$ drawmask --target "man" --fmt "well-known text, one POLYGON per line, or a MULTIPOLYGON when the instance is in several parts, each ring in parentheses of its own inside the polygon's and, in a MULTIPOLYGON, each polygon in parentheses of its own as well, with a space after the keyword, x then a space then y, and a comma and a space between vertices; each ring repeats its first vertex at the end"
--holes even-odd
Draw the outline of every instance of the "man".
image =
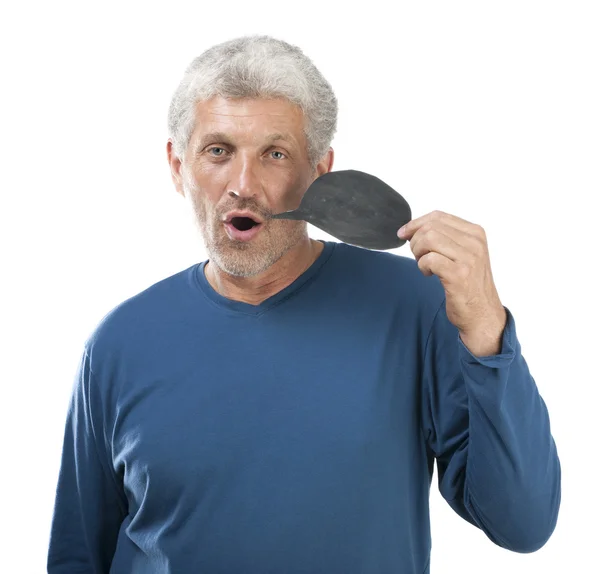
POLYGON ((258 36, 237 39, 211 48, 189 66, 170 107, 167 153, 175 189, 191 204, 210 258, 156 284, 110 311, 85 344, 68 416, 48 557, 49 573, 388 573, 421 574, 429 572, 430 540, 428 496, 435 459, 441 493, 458 515, 476 526, 496 544, 517 552, 532 552, 543 546, 555 527, 560 501, 560 467, 545 405, 523 358, 511 313, 501 303, 493 282, 484 230, 453 215, 435 212, 411 221, 402 232, 417 259, 309 239, 305 222, 268 219, 270 214, 295 208, 312 180, 332 169, 337 103, 330 86, 300 50, 276 39, 258 36))

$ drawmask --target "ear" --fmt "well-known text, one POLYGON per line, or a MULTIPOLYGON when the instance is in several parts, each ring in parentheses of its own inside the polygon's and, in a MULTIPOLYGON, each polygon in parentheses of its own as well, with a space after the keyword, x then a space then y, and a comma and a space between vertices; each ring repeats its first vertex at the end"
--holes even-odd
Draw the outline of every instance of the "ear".
POLYGON ((334 160, 334 150, 330 147, 327 153, 323 157, 317 165, 315 171, 315 176, 319 177, 324 174, 330 172, 333 166, 334 160))
POLYGON ((171 173, 171 177, 174 184, 176 190, 180 195, 185 196, 183 185, 183 179, 181 171, 182 167, 181 159, 175 154, 173 144, 170 138, 167 143, 167 155, 171 173))

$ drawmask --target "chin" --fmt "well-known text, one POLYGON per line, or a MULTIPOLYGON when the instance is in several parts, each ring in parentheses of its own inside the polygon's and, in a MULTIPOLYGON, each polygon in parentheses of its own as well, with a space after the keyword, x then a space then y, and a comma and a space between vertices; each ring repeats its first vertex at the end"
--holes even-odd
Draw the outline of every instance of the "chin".
POLYGON ((274 257, 272 251, 264 246, 252 243, 236 242, 232 242, 229 240, 225 242, 221 241, 213 243, 207 250, 211 259, 221 271, 235 277, 251 277, 259 274, 267 270, 279 257, 274 257))
POLYGON ((292 248, 298 243, 288 236, 285 240, 272 242, 265 246, 262 242, 238 242, 234 243, 230 242, 214 244, 212 249, 208 249, 211 258, 220 270, 234 277, 249 278, 263 273, 276 263, 292 248))
POLYGON ((269 269, 275 261, 268 260, 264 255, 259 258, 250 256, 250 254, 239 251, 233 254, 213 253, 212 260, 221 271, 227 274, 235 277, 246 278, 252 277, 260 274, 269 269))

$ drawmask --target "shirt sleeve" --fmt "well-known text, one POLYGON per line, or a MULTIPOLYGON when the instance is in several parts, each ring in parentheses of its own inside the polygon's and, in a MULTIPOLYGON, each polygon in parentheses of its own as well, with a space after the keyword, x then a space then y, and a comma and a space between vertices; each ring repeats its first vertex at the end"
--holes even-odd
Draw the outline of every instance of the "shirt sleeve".
POLYGON ((48 574, 109 574, 121 523, 126 515, 126 499, 115 478, 106 447, 100 393, 92 372, 88 353, 84 351, 78 368, 68 409, 62 454, 51 527, 47 564, 48 574))
POLYGON ((542 547, 550 537, 556 525, 561 495, 561 468, 550 426, 548 411, 527 366, 517 337, 514 318, 506 307, 507 321, 502 337, 502 345, 499 354, 478 358, 469 351, 460 338, 458 330, 447 318, 445 298, 435 316, 425 349, 423 371, 422 428, 430 455, 436 458, 440 493, 459 515, 482 530, 497 545, 516 552, 533 552, 542 547))

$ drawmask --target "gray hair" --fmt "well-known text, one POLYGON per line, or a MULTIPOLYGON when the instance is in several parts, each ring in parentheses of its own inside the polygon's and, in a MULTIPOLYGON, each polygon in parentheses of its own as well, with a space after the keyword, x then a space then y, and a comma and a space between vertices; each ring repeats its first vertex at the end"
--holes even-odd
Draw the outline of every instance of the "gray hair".
POLYGON ((307 141, 308 158, 313 169, 328 150, 337 127, 338 102, 330 85, 308 57, 297 47, 269 36, 253 35, 230 40, 210 48, 191 62, 172 98, 168 115, 168 129, 175 153, 179 158, 183 158, 195 125, 195 106, 197 102, 208 100, 215 96, 227 98, 284 98, 302 109, 305 121, 304 130, 307 141))

